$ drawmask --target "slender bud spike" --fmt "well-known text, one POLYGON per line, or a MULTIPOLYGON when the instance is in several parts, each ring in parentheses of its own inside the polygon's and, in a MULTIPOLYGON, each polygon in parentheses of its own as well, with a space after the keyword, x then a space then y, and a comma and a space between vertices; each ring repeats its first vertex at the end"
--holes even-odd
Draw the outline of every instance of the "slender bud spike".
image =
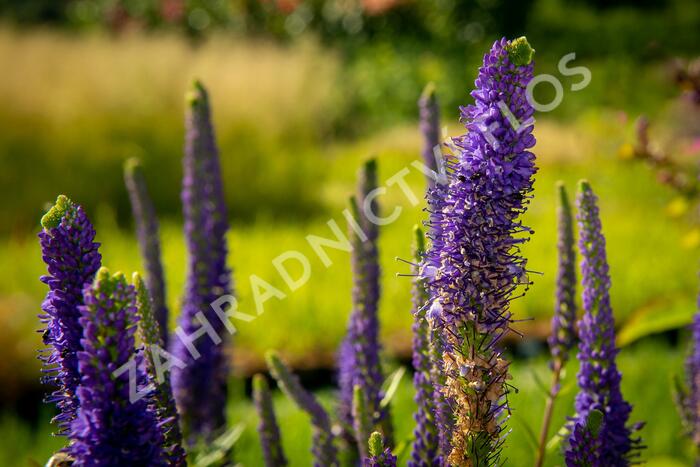
POLYGON ((133 158, 126 161, 124 168, 124 176, 133 214, 140 251, 146 271, 146 283, 152 299, 155 318, 159 327, 163 344, 168 346, 168 310, 166 302, 166 298, 164 274, 161 259, 161 250, 159 236, 159 228, 154 206, 149 194, 140 161, 133 158))
POLYGON ((287 465, 287 461, 282 448, 281 437, 275 414, 271 393, 266 379, 263 375, 257 374, 253 377, 253 397, 257 413, 260 420, 258 427, 258 431, 261 442, 264 460, 266 467, 281 467, 287 465))
POLYGON ((355 425, 352 414, 353 387, 359 385, 373 415, 372 426, 380 425, 390 443, 392 429, 388 408, 381 408, 383 375, 379 358, 380 350, 378 312, 380 267, 378 257, 378 227, 371 219, 371 215, 378 215, 377 200, 368 197, 377 187, 377 165, 375 159, 369 159, 359 171, 357 195, 350 200, 351 214, 357 217, 357 222, 365 234, 366 239, 360 236, 351 224, 348 229, 349 237, 353 249, 351 255, 353 278, 352 300, 353 306, 349 320, 347 333, 338 354, 340 396, 339 415, 344 430, 343 439, 355 450, 354 437, 350 433, 355 425))
MULTIPOLYGON (((438 446, 439 438, 438 429, 435 422, 435 414, 436 408, 434 388, 432 379, 433 365, 430 346, 430 325, 426 315, 426 305, 430 301, 423 279, 420 275, 419 267, 415 266, 413 272, 414 276, 412 293, 413 303, 413 354, 412 361, 414 369, 413 383, 416 391, 414 399, 417 407, 414 417, 416 424, 414 431, 414 441, 412 447, 411 458, 408 463, 409 467, 419 467, 439 464, 439 458, 438 446)), ((413 248, 414 262, 417 266, 422 263, 425 252, 425 242, 423 230, 414 225, 414 243, 413 248)))
POLYGON ((569 199, 564 184, 559 182, 557 186, 559 204, 557 209, 558 225, 558 242, 557 246, 559 262, 556 285, 556 300, 554 314, 552 320, 552 331, 548 340, 553 360, 553 366, 557 365, 562 366, 568 359, 570 351, 576 341, 576 332, 575 328, 576 312, 576 261, 574 247, 574 238, 572 214, 569 199))
POLYGON ((308 413, 311 418, 313 433, 312 453, 314 458, 314 467, 337 466, 338 461, 330 419, 327 413, 312 394, 304 389, 298 379, 281 360, 276 352, 269 351, 266 355, 266 360, 270 372, 277 382, 281 390, 301 409, 308 413))
POLYGON ((138 317, 138 336, 142 344, 145 357, 145 364, 149 382, 155 388, 152 400, 152 406, 164 437, 164 447, 170 466, 175 467, 186 467, 186 454, 182 446, 182 437, 179 422, 179 418, 172 392, 169 373, 162 374, 160 379, 154 352, 160 352, 164 347, 158 323, 155 317, 151 296, 145 282, 136 271, 131 278, 136 292, 136 302, 138 317))
MULTIPOLYGON (((423 148, 422 155, 424 163, 429 169, 436 173, 438 172, 438 165, 436 159, 436 152, 441 155, 440 132, 440 116, 439 107, 436 95, 435 84, 431 82, 426 85, 418 101, 420 125, 420 130, 423 136, 423 148)), ((432 177, 426 176, 429 188, 435 186, 435 181, 432 177)))

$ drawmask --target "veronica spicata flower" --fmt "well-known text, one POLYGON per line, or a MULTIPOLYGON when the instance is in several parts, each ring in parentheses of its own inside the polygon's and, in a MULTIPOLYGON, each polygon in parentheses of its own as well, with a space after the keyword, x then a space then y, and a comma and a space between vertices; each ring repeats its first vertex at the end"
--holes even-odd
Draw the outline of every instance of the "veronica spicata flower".
MULTIPOLYGON (((623 398, 620 388, 621 375, 617 368, 615 360, 618 350, 615 344, 614 320, 609 296, 610 280, 605 245, 596 197, 588 183, 582 181, 577 199, 579 234, 579 249, 582 257, 581 266, 583 294, 583 316, 579 323, 580 350, 578 357, 581 363, 578 375, 579 392, 575 401, 576 415, 572 425, 584 423, 592 410, 599 410, 604 416, 595 444, 588 444, 580 448, 591 450, 591 454, 600 464, 613 467, 629 465, 632 458, 638 454, 639 439, 632 438, 634 432, 641 428, 640 424, 628 426, 628 422, 632 407, 623 398)), ((575 435, 570 439, 570 450, 577 446, 575 435)))
POLYGON ((526 241, 529 230, 518 219, 526 209, 535 171, 534 156, 529 150, 535 143, 531 118, 534 111, 526 97, 526 86, 533 76, 532 49, 524 37, 510 41, 504 39, 497 41, 485 56, 472 93, 476 103, 460 109, 468 133, 454 140, 455 159, 450 163, 449 185, 443 189, 438 210, 432 202, 430 224, 437 241, 433 241, 422 270, 433 302, 428 310, 429 317, 440 327, 444 345, 443 362, 446 379, 442 391, 453 403, 453 426, 451 434, 451 451, 445 461, 450 464, 481 466, 497 464, 503 439, 502 418, 508 414, 507 394, 508 364, 499 349, 499 341, 508 332, 511 319, 509 304, 517 287, 529 284, 525 259, 520 255, 519 245, 526 241))
MULTIPOLYGON (((193 334, 202 326, 196 315, 201 312, 220 338, 224 339, 227 333, 223 323, 210 305, 220 297, 231 293, 231 276, 226 264, 227 253, 226 234, 228 225, 219 158, 210 117, 210 110, 207 92, 201 84, 196 82, 188 97, 182 197, 185 224, 184 228, 189 252, 186 287, 179 324, 187 337, 193 334)), ((172 344, 173 354, 186 365, 174 367, 172 379, 174 395, 179 409, 186 438, 191 442, 201 437, 209 441, 225 426, 226 420, 225 414, 228 376, 229 372, 224 344, 204 336, 193 343, 200 355, 197 359, 193 358, 184 342, 177 337, 172 344)))
POLYGON ((42 305, 43 314, 39 317, 46 326, 43 335, 43 341, 48 347, 40 357, 44 364, 44 382, 57 388, 46 400, 55 403, 59 413, 54 419, 60 434, 66 434, 78 408, 76 390, 80 380, 77 353, 83 348, 80 341, 84 328, 79 324, 80 314, 79 308, 83 303, 82 291, 85 286, 91 283, 101 263, 101 256, 98 250, 99 244, 94 241, 95 231, 84 210, 61 194, 55 204, 41 220, 42 230, 39 235, 43 259, 47 266, 48 274, 41 277, 41 281, 48 285, 49 291, 42 305))
POLYGON ((111 275, 106 268, 101 268, 97 274, 94 284, 84 289, 84 304, 80 308, 81 316, 79 322, 84 331, 81 341, 82 350, 78 352, 79 366, 81 377, 77 393, 80 405, 76 419, 72 422, 70 435, 72 442, 69 448, 75 467, 159 466, 168 466, 163 448, 163 437, 154 412, 149 406, 145 397, 131 400, 130 383, 142 388, 147 384, 147 378, 142 365, 132 362, 133 372, 125 371, 119 375, 118 370, 125 368, 135 355, 135 338, 137 319, 134 288, 128 284, 123 274, 111 275))

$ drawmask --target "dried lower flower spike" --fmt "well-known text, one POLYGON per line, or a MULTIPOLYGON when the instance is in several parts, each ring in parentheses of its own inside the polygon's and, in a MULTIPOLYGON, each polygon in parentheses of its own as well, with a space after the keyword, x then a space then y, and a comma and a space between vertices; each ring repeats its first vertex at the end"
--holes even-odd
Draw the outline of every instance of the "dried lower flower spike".
POLYGON ((253 377, 253 397, 257 413, 260 420, 258 427, 258 431, 262 447, 263 455, 266 467, 281 467, 287 465, 287 460, 284 454, 281 442, 281 437, 274 410, 271 393, 266 378, 262 375, 258 374, 253 377))
POLYGON ((331 467, 339 465, 335 443, 335 437, 332 430, 330 418, 325 410, 318 402, 314 396, 303 388, 296 375, 292 373, 275 352, 268 352, 266 359, 269 370, 283 392, 300 408, 310 415, 313 429, 312 453, 315 467, 331 467))
POLYGON ((80 307, 81 315, 80 324, 84 330, 82 348, 78 355, 81 378, 77 393, 80 404, 77 416, 71 425, 69 452, 74 459, 74 467, 105 467, 128 465, 169 466, 163 447, 164 439, 154 411, 149 406, 147 397, 132 399, 130 390, 134 383, 138 389, 146 386, 147 378, 143 366, 135 359, 135 335, 137 323, 135 290, 120 272, 112 276, 106 268, 101 267, 92 286, 85 287, 84 296, 84 305, 80 307), (129 367, 130 362, 133 371, 125 371, 120 374, 117 370, 129 367))
MULTIPOLYGON (((639 439, 632 436, 642 425, 627 425, 632 408, 623 398, 620 388, 621 375, 617 368, 615 360, 618 352, 615 343, 614 319, 609 296, 610 281, 605 244, 596 197, 588 183, 584 181, 580 185, 577 199, 579 234, 579 248, 582 258, 581 265, 584 314, 579 323, 580 350, 578 357, 581 363, 578 375, 579 391, 575 401, 576 415, 572 425, 584 423, 592 410, 598 410, 604 414, 603 423, 597 436, 598 446, 595 457, 606 466, 628 466, 639 454, 639 439)), ((572 437, 570 444, 577 441, 572 437)))
POLYGON ((170 373, 164 372, 157 367, 155 360, 164 347, 158 323, 156 319, 149 290, 141 277, 138 273, 134 273, 132 281, 136 292, 136 301, 138 317, 138 336, 141 342, 145 356, 145 365, 149 383, 154 385, 152 401, 152 406, 164 437, 164 443, 163 448, 166 453, 169 467, 186 467, 186 454, 182 446, 182 438, 177 411, 170 384, 170 373))
POLYGON ((202 324, 197 317, 200 312, 222 341, 218 342, 207 336, 198 339, 194 344, 200 358, 194 358, 183 339, 173 338, 172 353, 186 365, 173 368, 172 382, 174 394, 181 417, 185 439, 191 444, 199 440, 212 441, 226 426, 226 402, 230 355, 225 344, 228 333, 223 322, 210 305, 220 297, 232 294, 231 274, 226 264, 227 250, 226 234, 228 226, 218 151, 216 147, 207 91, 196 81, 188 97, 182 197, 188 255, 187 278, 181 313, 178 323, 187 337, 199 332, 202 324))
POLYGON ((443 348, 442 362, 445 379, 442 392, 452 405, 451 449, 444 462, 452 465, 469 466, 498 465, 504 436, 503 423, 509 412, 507 397, 510 366, 499 350, 499 341, 509 330, 511 319, 509 304, 518 288, 529 285, 525 259, 520 254, 519 246, 527 240, 530 230, 518 219, 526 209, 532 189, 535 157, 529 150, 535 144, 532 121, 534 110, 526 98, 526 87, 533 76, 532 50, 524 37, 510 41, 505 38, 495 42, 485 57, 472 93, 476 103, 461 109, 467 133, 453 140, 455 158, 449 164, 449 185, 429 195, 431 212, 430 225, 433 240, 422 269, 432 301, 426 313, 440 331, 443 348))
POLYGON ((80 315, 79 307, 83 304, 82 288, 91 283, 101 263, 101 256, 98 250, 99 244, 95 242, 95 231, 83 209, 61 194, 55 204, 41 220, 42 230, 39 235, 43 259, 47 266, 48 274, 41 277, 41 281, 48 285, 49 291, 42 305, 41 321, 46 327, 43 334, 43 342, 49 347, 42 352, 40 358, 44 363, 44 373, 43 382, 57 388, 46 400, 55 403, 59 414, 52 420, 57 424, 60 434, 66 435, 75 416, 79 405, 76 392, 80 379, 77 353, 82 349, 81 338, 84 330, 79 323, 80 315))

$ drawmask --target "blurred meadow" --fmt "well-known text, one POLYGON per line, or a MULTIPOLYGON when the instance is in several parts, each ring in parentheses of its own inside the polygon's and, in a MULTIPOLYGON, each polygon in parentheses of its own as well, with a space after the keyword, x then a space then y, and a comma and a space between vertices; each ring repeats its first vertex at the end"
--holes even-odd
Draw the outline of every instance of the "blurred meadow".
MULTIPOLYGON (((348 253, 331 251, 332 265, 325 267, 307 244, 306 235, 331 236, 327 222, 333 218, 344 228, 342 213, 354 189, 356 169, 371 155, 378 159, 381 183, 406 167, 409 186, 421 200, 426 180, 410 163, 421 158, 416 103, 423 85, 432 80, 436 85, 447 135, 461 134, 458 105, 466 105, 483 52, 496 37, 526 34, 536 50, 536 73, 552 73, 562 81, 565 98, 555 111, 536 115, 538 171, 534 198, 524 221, 536 232, 524 249, 535 284, 512 307, 523 337, 510 340, 515 387, 506 465, 531 465, 545 397, 539 381, 548 381, 545 341, 552 311, 556 265, 555 182, 562 179, 572 193, 578 179, 587 178, 599 194, 612 278, 612 289, 625 397, 634 405, 632 420, 646 420, 643 457, 652 466, 690 465, 693 450, 680 439, 683 430, 672 399, 672 378, 682 372, 688 325, 696 308, 700 229, 692 203, 661 183, 646 165, 626 158, 635 139, 634 121, 644 113, 654 120, 653 137, 689 165, 700 159, 700 114, 681 102, 668 65, 674 57, 691 58, 700 54, 700 3, 680 0, 629 2, 535 0, 510 8, 504 0, 479 1, 467 7, 451 1, 349 2, 357 7, 336 20, 320 2, 68 2, 61 8, 39 0, 0 3, 0 239, 0 466, 41 465, 62 442, 50 436, 50 407, 41 403, 38 315, 47 288, 38 279, 45 272, 36 235, 43 210, 62 192, 84 206, 95 224, 105 266, 126 272, 142 270, 121 168, 128 157, 140 157, 160 219, 168 298, 173 325, 183 290, 186 253, 181 222, 180 192, 184 94, 193 78, 200 79, 210 91, 231 224, 229 261, 242 310, 255 312, 249 279, 253 273, 287 293, 286 299, 269 299, 261 316, 239 326, 232 354, 236 383, 232 389, 231 419, 247 427, 235 450, 241 465, 261 465, 255 415, 249 398, 249 376, 264 369, 263 352, 276 348, 330 404, 333 362, 350 310, 351 277, 348 253), (294 249, 311 259, 311 277, 303 287, 291 292, 272 265, 272 258, 294 249), (576 64, 591 69, 591 85, 580 91, 569 90, 578 77, 562 76, 556 69, 560 57, 576 51, 576 64), (181 5, 174 20, 167 16, 156 5, 181 5)), ((422 202, 414 206, 395 184, 380 199, 385 214, 401 207, 399 220, 381 229, 382 291, 379 310, 386 368, 410 364, 410 278, 396 276, 409 270, 398 258, 410 259, 411 226, 426 220, 422 202)), ((304 415, 277 392, 275 399, 287 453, 294 465, 309 465, 310 428, 304 415)), ((399 440, 408 444, 412 430, 413 390, 406 376, 392 408, 399 440)), ((557 430, 571 413, 575 387, 574 362, 567 370, 553 425, 557 430)), ((542 101, 552 100, 551 88, 535 94, 542 101)), ((398 456, 403 466, 411 449, 407 447, 398 456)))

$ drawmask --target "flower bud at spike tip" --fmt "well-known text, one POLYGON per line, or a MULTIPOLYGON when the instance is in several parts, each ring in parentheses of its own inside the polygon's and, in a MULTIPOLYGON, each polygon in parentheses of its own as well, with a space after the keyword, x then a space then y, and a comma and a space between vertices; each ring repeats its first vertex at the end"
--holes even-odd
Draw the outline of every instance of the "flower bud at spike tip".
POLYGON ((512 40, 508 45, 504 46, 508 53, 510 61, 517 66, 529 65, 531 63, 535 50, 530 45, 525 36, 512 40))
POLYGON ((397 463, 397 457, 392 454, 391 449, 385 446, 384 438, 379 432, 375 432, 370 435, 368 442, 369 452, 369 456, 364 458, 363 467, 396 467, 397 463))
POLYGON ((55 203, 46 214, 42 217, 41 222, 42 227, 47 231, 58 226, 68 210, 74 208, 74 205, 71 200, 64 195, 59 195, 55 203))

